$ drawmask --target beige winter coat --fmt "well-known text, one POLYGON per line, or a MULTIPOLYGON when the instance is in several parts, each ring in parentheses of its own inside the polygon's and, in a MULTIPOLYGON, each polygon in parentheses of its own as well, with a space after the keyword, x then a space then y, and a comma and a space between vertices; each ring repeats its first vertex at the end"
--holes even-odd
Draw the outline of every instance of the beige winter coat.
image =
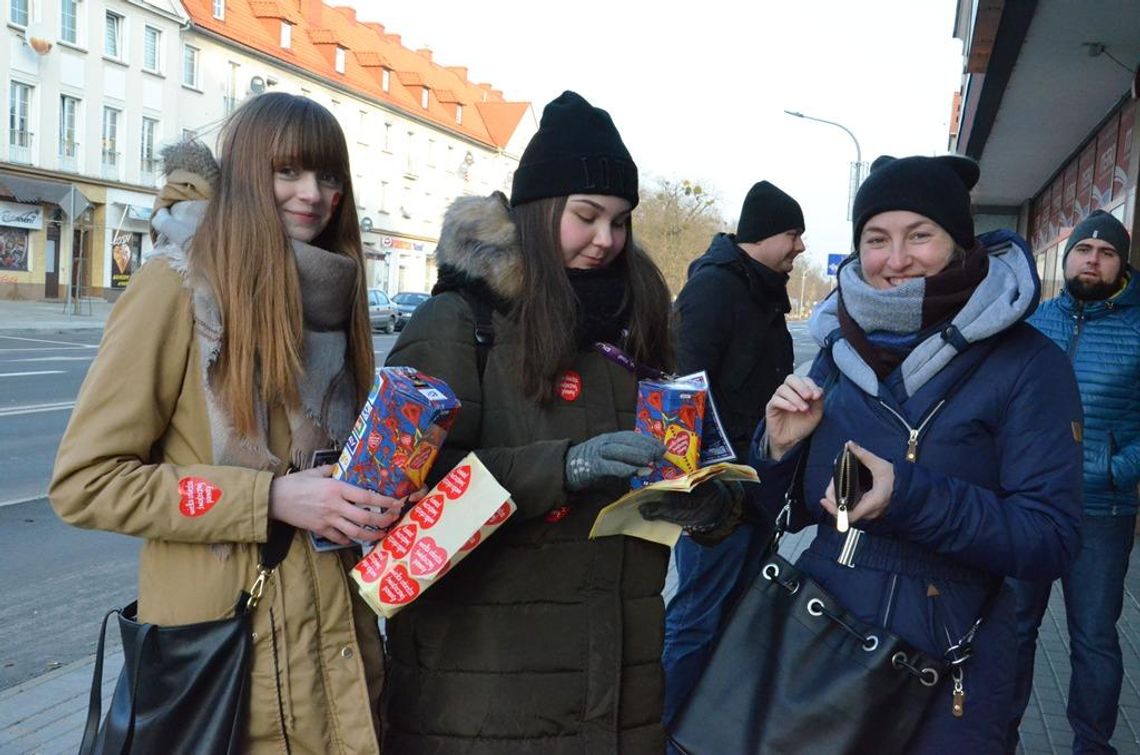
MULTIPOLYGON (((51 503, 62 518, 76 526, 114 531, 146 538, 140 555, 139 612, 141 620, 162 625, 198 622, 230 616, 238 593, 254 581, 260 543, 267 538, 269 486, 276 473, 212 465, 211 435, 190 295, 181 275, 162 258, 144 264, 110 314, 98 356, 87 375, 59 450, 50 491, 51 503)), ((381 646, 375 616, 357 599, 347 572, 354 559, 345 551, 317 554, 304 533, 297 533, 289 553, 253 614, 255 656, 252 669, 249 752, 334 753, 378 753, 378 704, 383 678, 381 646)), ((277 458, 289 458, 289 426, 282 408, 269 410, 269 448, 277 458)))

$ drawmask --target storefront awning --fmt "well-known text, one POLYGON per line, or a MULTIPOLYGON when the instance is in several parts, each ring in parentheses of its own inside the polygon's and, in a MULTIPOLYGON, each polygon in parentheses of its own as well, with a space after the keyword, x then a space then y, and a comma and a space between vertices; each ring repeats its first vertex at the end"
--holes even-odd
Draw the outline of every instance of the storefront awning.
POLYGON ((82 192, 72 184, 44 179, 36 179, 4 173, 0 173, 0 186, 18 201, 28 203, 50 203, 58 205, 68 218, 73 220, 84 212, 91 204, 82 192))

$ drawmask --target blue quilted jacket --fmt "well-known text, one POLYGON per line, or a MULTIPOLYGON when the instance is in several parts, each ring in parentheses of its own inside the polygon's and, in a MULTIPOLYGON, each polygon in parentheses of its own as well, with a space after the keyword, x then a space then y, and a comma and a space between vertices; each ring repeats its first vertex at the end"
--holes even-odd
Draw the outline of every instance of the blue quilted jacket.
POLYGON ((1135 272, 1129 267, 1130 280, 1124 291, 1108 300, 1097 302, 1079 302, 1066 291, 1040 306, 1028 321, 1068 354, 1077 377, 1084 413, 1083 476, 1084 510, 1090 515, 1126 515, 1136 513, 1139 502, 1137 488, 1140 478, 1140 289, 1135 272))

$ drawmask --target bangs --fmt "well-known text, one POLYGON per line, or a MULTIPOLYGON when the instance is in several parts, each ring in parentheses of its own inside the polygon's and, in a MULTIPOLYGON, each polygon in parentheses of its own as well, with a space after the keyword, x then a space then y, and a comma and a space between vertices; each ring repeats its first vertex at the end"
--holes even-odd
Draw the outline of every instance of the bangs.
POLYGON ((273 166, 275 170, 288 165, 304 170, 327 171, 337 174, 342 180, 347 179, 349 172, 347 148, 339 125, 330 112, 316 103, 296 97, 297 103, 285 117, 281 119, 279 128, 275 130, 270 150, 273 155, 273 166))

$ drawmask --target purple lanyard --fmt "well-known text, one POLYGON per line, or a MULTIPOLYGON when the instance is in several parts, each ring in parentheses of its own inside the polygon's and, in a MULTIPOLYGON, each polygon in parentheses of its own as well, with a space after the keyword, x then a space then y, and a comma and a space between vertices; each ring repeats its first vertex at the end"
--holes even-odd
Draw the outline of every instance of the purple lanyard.
POLYGON ((632 358, 619 348, 611 344, 599 341, 594 343, 594 349, 616 364, 634 374, 637 379, 664 380, 670 379, 674 376, 651 367, 637 364, 632 358))

